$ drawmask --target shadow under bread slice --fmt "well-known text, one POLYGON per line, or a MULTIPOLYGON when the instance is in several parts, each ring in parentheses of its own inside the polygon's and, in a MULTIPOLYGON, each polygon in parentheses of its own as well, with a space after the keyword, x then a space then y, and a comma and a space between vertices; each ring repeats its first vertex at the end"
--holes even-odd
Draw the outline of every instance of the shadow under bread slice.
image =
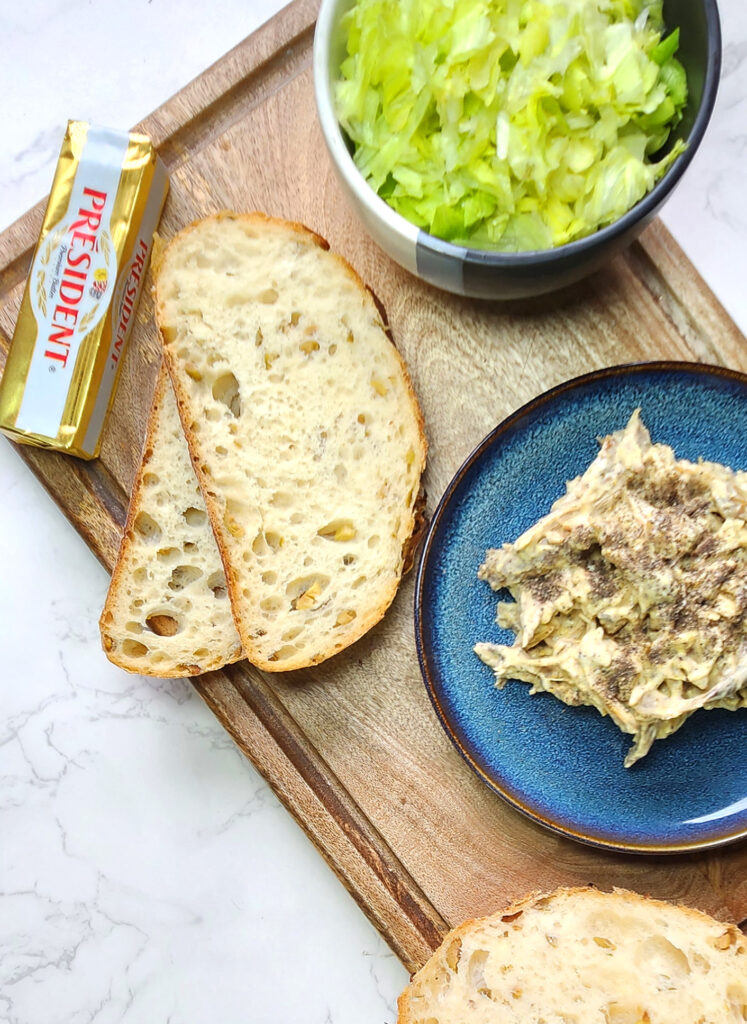
POLYGON ((396 594, 420 522, 418 496, 426 449, 421 413, 403 361, 392 342, 378 304, 352 268, 308 228, 256 214, 212 216, 182 230, 164 250, 155 278, 156 314, 188 444, 224 562, 237 627, 247 659, 267 671, 293 670, 317 663, 350 645, 381 619, 396 594))
POLYGON ((191 676, 221 667, 242 657, 240 641, 233 622, 222 563, 191 462, 168 375, 163 365, 158 376, 144 447, 143 460, 134 485, 126 525, 100 623, 102 644, 109 660, 127 671, 162 677, 191 676))

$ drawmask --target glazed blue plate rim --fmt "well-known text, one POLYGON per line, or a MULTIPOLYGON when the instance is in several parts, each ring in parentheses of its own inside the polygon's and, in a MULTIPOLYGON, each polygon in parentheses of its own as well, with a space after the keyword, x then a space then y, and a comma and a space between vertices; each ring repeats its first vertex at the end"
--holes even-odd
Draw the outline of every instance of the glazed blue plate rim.
POLYGON ((444 492, 432 517, 419 558, 415 582, 414 609, 415 638, 418 659, 426 691, 442 727, 458 752, 478 777, 512 807, 530 819, 555 833, 601 849, 638 854, 678 854, 724 846, 747 837, 747 807, 740 811, 730 829, 717 835, 703 834, 681 839, 654 835, 649 839, 613 838, 584 828, 583 822, 565 823, 514 795, 503 783, 500 777, 495 777, 482 767, 462 742, 439 698, 437 670, 432 666, 424 631, 424 608, 428 607, 425 591, 430 557, 438 540, 443 522, 466 474, 500 441, 501 436, 522 426, 522 421, 569 392, 581 391, 596 383, 603 386, 615 378, 654 374, 689 375, 693 380, 714 383, 719 379, 742 388, 747 403, 747 374, 721 366, 683 361, 666 360, 627 363, 592 371, 564 382, 535 397, 506 418, 487 434, 460 466, 444 492))

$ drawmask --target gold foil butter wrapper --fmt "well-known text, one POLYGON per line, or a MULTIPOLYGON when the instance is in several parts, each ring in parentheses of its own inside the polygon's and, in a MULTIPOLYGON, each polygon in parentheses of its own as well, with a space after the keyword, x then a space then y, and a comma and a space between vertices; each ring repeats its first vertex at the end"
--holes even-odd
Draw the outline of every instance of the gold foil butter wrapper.
POLYGON ((68 125, 40 235, 37 243, 0 389, 0 429, 14 440, 87 458, 98 455, 103 426, 113 398, 125 346, 143 286, 153 238, 168 191, 168 176, 148 137, 120 132, 71 120, 68 125))

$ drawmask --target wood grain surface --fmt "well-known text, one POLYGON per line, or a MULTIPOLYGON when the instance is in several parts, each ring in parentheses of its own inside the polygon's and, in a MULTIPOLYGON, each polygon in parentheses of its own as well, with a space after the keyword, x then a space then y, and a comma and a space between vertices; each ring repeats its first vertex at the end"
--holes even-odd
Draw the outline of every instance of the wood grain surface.
MULTIPOLYGON (((153 137, 171 174, 172 188, 160 229, 166 239, 193 219, 221 209, 259 210, 304 222, 344 255, 383 301, 424 410, 431 453, 425 481, 431 512, 457 467, 483 436, 513 410, 548 388, 583 372, 623 362, 669 358, 721 364, 747 371, 746 342, 659 221, 628 252, 581 284, 549 298, 501 305, 452 297, 422 284, 395 265, 370 241, 344 201, 327 158, 314 110, 310 65, 316 0, 297 0, 139 125, 153 137)), ((270 677, 243 663, 195 680, 196 688, 314 842, 410 970, 423 963, 449 925, 496 909, 527 891, 571 884, 617 885, 684 902, 734 922, 747 919, 747 844, 708 853, 654 858, 601 852, 549 833, 512 810, 473 776, 443 733, 427 699, 415 655, 412 618, 413 580, 408 578, 383 622, 352 648, 315 669, 270 677)), ((160 356, 149 296, 141 304, 100 459, 91 463, 29 448, 17 449, 100 560, 110 569, 115 558, 160 356)), ((0 358, 4 361, 43 210, 39 205, 0 236, 0 358)))

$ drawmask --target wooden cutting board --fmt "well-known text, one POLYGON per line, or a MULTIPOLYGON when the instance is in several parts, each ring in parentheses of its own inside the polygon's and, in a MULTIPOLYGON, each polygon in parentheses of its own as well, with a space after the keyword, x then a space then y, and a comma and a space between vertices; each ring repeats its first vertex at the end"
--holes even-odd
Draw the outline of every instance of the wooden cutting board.
MULTIPOLYGON (((659 222, 605 270, 557 296, 506 306, 455 298, 426 287, 397 267, 369 240, 342 197, 328 160, 315 115, 310 64, 317 0, 297 0, 139 125, 154 139, 171 174, 172 188, 160 229, 166 239, 191 220, 222 208, 257 209, 306 223, 346 257, 383 301, 424 410, 431 452, 426 478, 430 512, 463 459, 497 422, 547 388, 589 370, 623 362, 670 358, 721 364, 747 371, 746 341, 659 222)), ((310 837, 410 970, 423 963, 449 924, 496 909, 529 890, 567 884, 618 885, 685 902, 739 923, 747 917, 747 843, 701 854, 654 858, 601 852, 547 832, 512 810, 476 779, 445 737, 429 704, 418 668, 413 637, 413 580, 409 577, 382 623, 350 650, 313 670, 266 676, 244 662, 194 681, 196 688, 310 837)), ((100 459, 90 463, 25 447, 19 453, 108 569, 115 559, 160 355, 149 297, 143 297, 100 459)), ((0 236, 0 347, 4 361, 43 212, 41 204, 0 236)))

